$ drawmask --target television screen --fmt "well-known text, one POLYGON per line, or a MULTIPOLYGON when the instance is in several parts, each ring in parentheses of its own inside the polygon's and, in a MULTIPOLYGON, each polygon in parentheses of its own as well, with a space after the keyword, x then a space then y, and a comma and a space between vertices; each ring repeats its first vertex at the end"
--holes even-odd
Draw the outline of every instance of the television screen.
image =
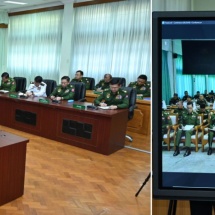
POLYGON ((213 141, 215 142, 215 131, 214 127, 211 123, 214 114, 214 125, 215 123, 215 107, 214 103, 215 77, 214 73, 215 67, 215 12, 153 12, 152 17, 152 76, 153 80, 152 97, 152 150, 153 156, 152 160, 153 180, 153 195, 155 198, 172 199, 214 200, 215 182, 215 144, 213 146, 213 141), (211 145, 208 145, 210 135, 211 145))

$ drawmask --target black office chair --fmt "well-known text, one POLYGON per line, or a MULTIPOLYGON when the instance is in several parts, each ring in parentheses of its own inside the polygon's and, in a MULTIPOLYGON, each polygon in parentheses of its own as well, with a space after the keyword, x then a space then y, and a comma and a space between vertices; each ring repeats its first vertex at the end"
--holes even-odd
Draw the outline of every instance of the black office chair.
POLYGON ((16 92, 21 92, 25 93, 26 91, 26 82, 27 82, 25 77, 14 77, 14 79, 16 83, 16 92))
POLYGON ((126 87, 126 79, 122 77, 114 77, 111 79, 119 79, 120 81, 120 83, 122 87, 126 87))
POLYGON ((78 101, 83 102, 87 100, 85 98, 86 94, 86 88, 84 83, 82 82, 71 82, 69 83, 75 87, 75 90, 74 101, 78 101))
MULTIPOLYGON (((132 119, 134 114, 134 110, 136 106, 136 99, 137 93, 135 88, 129 87, 121 87, 121 89, 127 91, 129 100, 129 106, 128 111, 129 109, 128 116, 128 120, 131 120, 132 119)), ((131 136, 127 135, 125 136, 131 143, 133 140, 133 138, 131 136)))
POLYGON ((88 90, 94 90, 95 88, 95 79, 91 77, 84 77, 82 78, 87 78, 89 80, 90 84, 90 89, 88 90))
POLYGON ((43 82, 47 84, 46 91, 47 97, 53 92, 57 85, 56 81, 54 80, 48 79, 44 79, 43 82))

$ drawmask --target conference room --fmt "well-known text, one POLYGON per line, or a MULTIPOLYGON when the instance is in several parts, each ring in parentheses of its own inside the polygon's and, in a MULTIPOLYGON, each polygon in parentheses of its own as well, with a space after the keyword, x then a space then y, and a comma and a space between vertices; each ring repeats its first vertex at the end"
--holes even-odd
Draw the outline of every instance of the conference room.
MULTIPOLYGON (((0 165, 6 178, 8 189, 4 189, 7 199, 0 195, 0 213, 7 214, 128 214, 150 214, 150 180, 143 188, 138 196, 134 196, 150 172, 150 140, 151 130, 150 99, 135 94, 134 107, 132 117, 128 118, 128 109, 107 110, 95 109, 87 109, 100 94, 93 87, 108 74, 125 81, 123 90, 132 82, 136 82, 139 75, 143 74, 147 76, 147 85, 151 83, 150 68, 150 0, 133 0, 125 1, 113 0, 83 1, 77 0, 66 1, 40 0, 7 2, 2 0, 0 10, 0 66, 1 74, 7 71, 14 80, 26 79, 25 89, 27 89, 36 76, 41 76, 44 81, 51 80, 60 85, 62 76, 68 76, 71 80, 75 77, 76 71, 83 71, 83 77, 94 80, 94 86, 84 92, 84 102, 77 101, 69 103, 66 99, 58 103, 53 103, 50 98, 34 97, 25 98, 20 96, 21 89, 17 89, 15 93, 0 93, 0 127, 1 137, 0 142, 8 139, 11 144, 3 143, 10 147, 24 141, 26 149, 18 149, 15 154, 22 153, 22 162, 18 162, 16 156, 11 154, 11 168, 22 164, 22 175, 17 169, 13 171, 13 178, 21 177, 19 194, 14 195, 7 178, 9 174, 3 167, 7 161, 6 156, 0 165), (13 197, 8 200, 8 191, 13 197), (15 144, 10 141, 17 140, 15 144)), ((4 152, 4 144, 0 149, 4 152)))

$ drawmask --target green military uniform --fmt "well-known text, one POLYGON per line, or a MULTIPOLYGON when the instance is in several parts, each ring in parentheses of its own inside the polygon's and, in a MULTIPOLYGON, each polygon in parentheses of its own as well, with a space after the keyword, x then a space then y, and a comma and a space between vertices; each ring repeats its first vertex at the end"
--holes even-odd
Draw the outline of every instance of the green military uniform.
POLYGON ((203 114, 203 120, 205 120, 204 123, 208 123, 208 118, 210 111, 205 109, 203 112, 201 109, 196 112, 199 114, 203 114))
POLYGON ((205 104, 205 106, 207 106, 207 102, 205 98, 204 100, 197 100, 197 104, 200 105, 205 104))
POLYGON ((89 90, 90 88, 90 80, 89 82, 88 78, 82 78, 79 80, 74 78, 74 80, 73 78, 71 82, 83 82, 85 84, 86 90, 89 90))
POLYGON ((163 136, 167 131, 167 127, 168 125, 172 125, 172 121, 170 117, 168 112, 164 111, 162 111, 162 138, 163 136))
POLYGON ((10 92, 15 92, 16 88, 16 83, 14 79, 9 77, 7 81, 5 82, 1 81, 0 91, 1 90, 6 90, 10 92))
MULTIPOLYGON (((212 147, 212 143, 214 135, 215 135, 215 131, 209 130, 208 139, 210 149, 212 147)), ((215 114, 212 114, 211 116, 209 128, 212 129, 213 129, 214 126, 215 128, 215 114)))
POLYGON ((120 89, 115 94, 110 90, 105 91, 94 101, 95 105, 99 105, 102 101, 103 102, 107 104, 107 106, 113 105, 116 105, 118 109, 127 108, 129 107, 129 103, 127 91, 122 91, 124 90, 120 89))
POLYGON ((62 85, 58 85, 50 95, 50 97, 53 96, 58 97, 62 97, 63 101, 64 100, 74 99, 75 91, 75 89, 73 85, 68 85, 67 87, 63 88, 62 85))
POLYGON ((150 97, 150 93, 151 95, 150 90, 151 88, 149 84, 145 83, 145 84, 138 85, 137 80, 136 82, 132 82, 127 86, 130 87, 135 88, 137 90, 137 94, 141 94, 145 97, 150 97))
MULTIPOLYGON (((179 119, 179 123, 181 126, 190 125, 195 125, 193 126, 199 125, 198 113, 194 112, 190 113, 188 111, 184 113, 182 113, 182 116, 180 120, 179 119)), ((180 146, 179 145, 182 134, 185 134, 185 145, 188 147, 190 147, 191 143, 191 137, 194 132, 195 131, 190 130, 186 131, 181 130, 183 129, 178 129, 176 137, 176 146, 180 146)))
POLYGON ((182 116, 182 114, 187 112, 187 108, 186 110, 183 106, 183 108, 178 108, 174 110, 174 113, 178 113, 178 120, 179 122, 182 116))
POLYGON ((110 89, 109 83, 110 84, 109 82, 105 82, 105 80, 103 79, 99 81, 99 82, 95 87, 96 89, 100 88, 102 88, 100 89, 105 91, 110 89))
POLYGON ((176 100, 174 97, 172 97, 169 102, 169 105, 176 105, 178 101, 179 103, 180 99, 179 96, 176 100))

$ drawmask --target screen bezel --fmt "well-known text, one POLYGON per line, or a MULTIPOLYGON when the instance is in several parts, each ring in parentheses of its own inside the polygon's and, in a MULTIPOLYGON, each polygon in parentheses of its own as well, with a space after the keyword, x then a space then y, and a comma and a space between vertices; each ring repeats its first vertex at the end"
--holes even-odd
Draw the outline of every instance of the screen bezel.
POLYGON ((201 11, 186 11, 156 12, 156 11, 152 13, 152 83, 152 129, 152 161, 153 183, 152 187, 153 189, 153 198, 164 199, 204 200, 215 200, 214 193, 215 189, 206 189, 198 188, 194 189, 192 188, 188 189, 178 188, 164 188, 161 186, 162 180, 162 153, 160 153, 162 150, 161 142, 162 140, 160 129, 161 131, 161 117, 162 111, 161 107, 162 101, 162 71, 161 66, 162 58, 161 60, 162 45, 161 38, 162 40, 161 29, 161 21, 176 20, 215 20, 215 12, 201 11))

